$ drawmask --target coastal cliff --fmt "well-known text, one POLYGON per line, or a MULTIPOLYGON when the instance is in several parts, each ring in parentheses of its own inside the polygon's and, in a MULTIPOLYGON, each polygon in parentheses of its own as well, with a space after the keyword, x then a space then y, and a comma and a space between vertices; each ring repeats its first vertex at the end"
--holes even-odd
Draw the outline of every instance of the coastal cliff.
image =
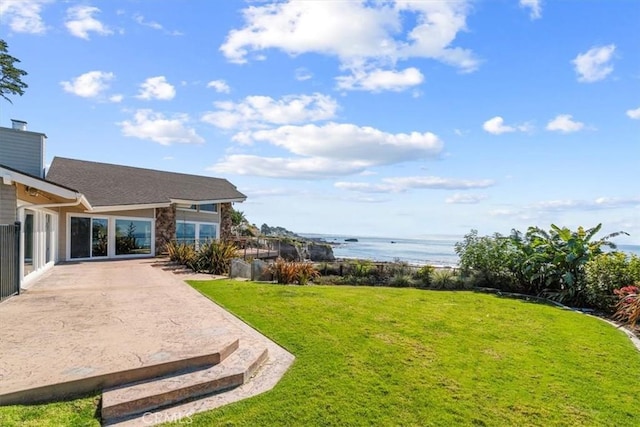
POLYGON ((336 259, 334 255, 332 246, 328 243, 313 239, 306 238, 295 233, 283 227, 270 227, 266 224, 263 224, 260 229, 262 236, 272 238, 277 240, 280 248, 280 253, 281 257, 288 261, 295 261, 310 260, 316 262, 332 262, 336 259))

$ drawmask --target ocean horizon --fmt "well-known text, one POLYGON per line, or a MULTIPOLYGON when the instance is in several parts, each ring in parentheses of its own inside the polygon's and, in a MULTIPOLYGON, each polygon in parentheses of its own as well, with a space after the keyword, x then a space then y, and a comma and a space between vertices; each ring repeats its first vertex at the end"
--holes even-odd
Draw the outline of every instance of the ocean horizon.
MULTIPOLYGON (((363 236, 336 234, 299 233, 303 237, 322 240, 333 245, 333 252, 336 258, 343 259, 363 259, 380 262, 392 262, 397 261, 406 262, 412 265, 427 265, 447 267, 458 267, 459 259, 454 247, 455 243, 463 240, 465 236, 445 235, 426 236, 422 238, 402 238, 363 236), (349 239, 358 241, 345 241, 349 239)), ((640 245, 624 244, 618 244, 616 250, 640 256, 640 245)))
POLYGON ((434 236, 430 238, 402 238, 359 236, 332 234, 300 233, 305 238, 321 239, 333 245, 333 252, 336 258, 347 259, 363 259, 381 262, 389 262, 400 261, 415 265, 426 265, 456 267, 459 261, 458 257, 454 250, 455 243, 462 240, 462 236, 455 238, 451 236, 434 236), (358 241, 346 241, 346 239, 355 239, 358 241))

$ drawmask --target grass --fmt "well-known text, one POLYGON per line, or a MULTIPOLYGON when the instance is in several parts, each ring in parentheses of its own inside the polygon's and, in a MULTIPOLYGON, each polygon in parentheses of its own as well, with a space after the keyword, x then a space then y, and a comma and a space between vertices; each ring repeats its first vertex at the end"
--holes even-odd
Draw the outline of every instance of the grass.
POLYGON ((440 426, 449 425, 494 426, 512 425, 623 426, 640 425, 640 407, 637 402, 640 385, 640 355, 623 333, 599 320, 553 307, 469 292, 441 292, 406 289, 348 287, 301 287, 222 281, 192 282, 194 287, 243 319, 296 355, 297 361, 273 391, 217 410, 193 416, 192 425, 250 426, 263 425, 347 426, 371 425, 440 426))
POLYGON ((58 427, 62 426, 87 427, 99 427, 100 423, 95 415, 98 405, 99 399, 99 395, 92 395, 73 400, 48 404, 30 405, 17 405, 0 407, 0 426, 5 427, 58 427))
MULTIPOLYGON (((375 287, 287 286, 222 280, 191 283, 194 287, 243 319, 293 353, 297 360, 273 391, 209 412, 195 415, 187 421, 193 426, 398 426, 508 426, 513 425, 538 426, 640 426, 640 407, 637 402, 640 385, 640 354, 620 331, 599 320, 553 307, 469 292, 427 291, 375 287)), ((0 426, 99 425, 93 416, 97 403, 94 396, 73 401, 44 405, 1 407, 0 426)))

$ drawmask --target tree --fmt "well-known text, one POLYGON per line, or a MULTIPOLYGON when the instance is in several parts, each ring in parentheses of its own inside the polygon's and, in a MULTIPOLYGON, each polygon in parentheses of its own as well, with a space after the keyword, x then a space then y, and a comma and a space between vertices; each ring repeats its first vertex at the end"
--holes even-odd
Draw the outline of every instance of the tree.
POLYGON ((231 211, 231 217, 232 225, 237 227, 241 225, 242 224, 247 222, 245 215, 242 211, 239 211, 232 208, 231 211))
POLYGON ((11 103, 12 102, 7 95, 17 95, 22 96, 28 85, 21 80, 23 76, 27 76, 27 72, 14 66, 14 62, 19 64, 20 60, 8 54, 8 45, 4 40, 0 39, 0 96, 11 103))

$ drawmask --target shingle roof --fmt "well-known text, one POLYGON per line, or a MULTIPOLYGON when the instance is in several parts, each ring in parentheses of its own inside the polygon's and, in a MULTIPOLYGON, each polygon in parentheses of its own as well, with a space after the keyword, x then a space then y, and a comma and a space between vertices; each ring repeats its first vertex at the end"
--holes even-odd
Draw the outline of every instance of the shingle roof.
POLYGON ((55 157, 46 175, 46 180, 58 184, 74 188, 85 196, 93 206, 109 206, 169 203, 171 199, 177 199, 191 201, 242 201, 247 197, 237 190, 235 186, 225 179, 140 168, 72 159, 55 157))

